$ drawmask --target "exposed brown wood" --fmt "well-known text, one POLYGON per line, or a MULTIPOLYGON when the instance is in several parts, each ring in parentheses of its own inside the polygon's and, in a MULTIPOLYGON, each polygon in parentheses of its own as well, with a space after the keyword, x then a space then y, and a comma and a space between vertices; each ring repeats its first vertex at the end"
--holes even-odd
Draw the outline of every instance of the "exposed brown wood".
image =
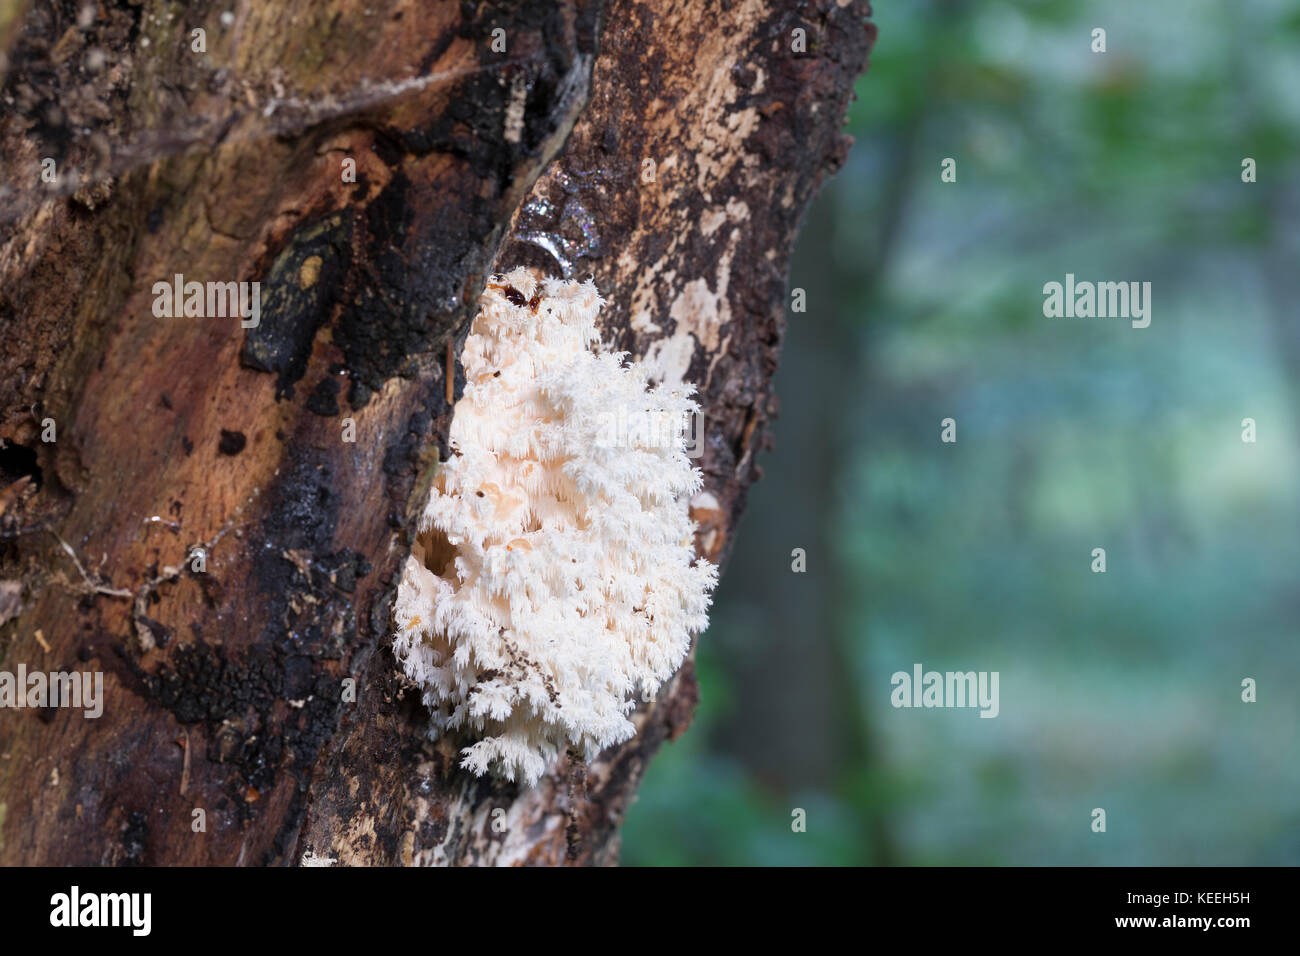
POLYGON ((97 721, 70 710, 0 710, 0 863, 299 863, 304 855, 346 863, 606 863, 617 858, 617 827, 655 748, 687 727, 697 693, 690 664, 638 717, 642 732, 589 767, 567 760, 530 792, 456 770, 455 741, 427 742, 419 700, 403 685, 388 649, 389 604, 431 465, 445 445, 449 416, 446 352, 457 348, 488 273, 521 263, 594 278, 607 300, 605 339, 699 385, 707 419, 699 549, 720 561, 755 469, 784 319, 786 261, 800 217, 820 178, 843 158, 842 115, 873 36, 863 2, 646 3, 468 4, 299 0, 253 8, 223 26, 220 5, 191 5, 184 23, 151 1, 101 5, 90 29, 62 20, 61 6, 35 1, 10 52, 0 142, 0 432, 10 447, 0 454, 0 580, 19 583, 16 612, 0 623, 0 669, 104 670, 108 704, 97 721), (154 317, 152 284, 178 274, 197 281, 261 280, 262 320, 154 317), (54 157, 63 180, 47 188, 39 180, 42 157, 54 157), (195 56, 188 40, 193 27, 206 28, 207 54, 195 56), (807 30, 807 53, 791 50, 793 29, 807 30), (193 832, 194 809, 206 811, 206 833, 193 832), (504 29, 506 53, 492 50, 493 29, 504 29), (58 439, 40 440, 48 418, 58 439))

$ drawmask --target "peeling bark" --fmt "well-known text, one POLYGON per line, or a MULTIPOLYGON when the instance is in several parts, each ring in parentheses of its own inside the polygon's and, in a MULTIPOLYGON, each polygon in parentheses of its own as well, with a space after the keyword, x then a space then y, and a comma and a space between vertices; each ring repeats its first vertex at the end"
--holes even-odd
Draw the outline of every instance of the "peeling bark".
POLYGON ((636 715, 639 735, 588 766, 566 758, 532 791, 458 771, 455 740, 427 742, 421 705, 389 653, 389 606, 432 464, 444 449, 450 413, 447 353, 455 354, 487 275, 520 263, 594 279, 606 299, 604 339, 654 363, 665 378, 697 382, 706 417, 705 494, 695 502, 700 553, 723 561, 773 410, 769 385, 783 330, 787 259, 801 215, 822 176, 841 162, 848 143, 838 129, 874 34, 863 2, 646 3, 454 4, 299 0, 247 10, 222 25, 220 5, 192 4, 181 22, 161 2, 103 4, 89 28, 61 5, 36 1, 9 47, 0 148, 0 438, 0 670, 104 670, 108 704, 97 721, 70 710, 0 710, 0 863, 385 864, 607 863, 616 860, 618 827, 654 750, 687 729, 697 694, 691 663, 636 715), (262 322, 252 329, 231 318, 155 318, 153 284, 180 273, 189 281, 261 281, 262 322), (61 182, 40 183, 44 157, 55 158, 61 182), (807 30, 807 53, 791 51, 793 29, 807 30), (193 28, 206 29, 206 54, 191 51, 193 28), (194 809, 205 810, 207 832, 193 832, 194 809), (495 28, 504 30, 507 53, 491 49, 495 28), (356 161, 355 183, 340 176, 346 158, 356 161), (207 570, 190 568, 197 546, 207 570), (58 439, 40 440, 50 418, 58 439))

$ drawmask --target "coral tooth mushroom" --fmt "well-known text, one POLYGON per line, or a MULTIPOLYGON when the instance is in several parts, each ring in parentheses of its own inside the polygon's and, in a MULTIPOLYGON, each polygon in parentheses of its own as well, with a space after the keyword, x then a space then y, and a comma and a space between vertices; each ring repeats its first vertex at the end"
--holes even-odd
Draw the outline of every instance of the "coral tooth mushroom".
POLYGON ((636 733, 629 716, 639 695, 652 693, 677 670, 689 648, 692 634, 704 629, 717 568, 694 555, 687 503, 703 481, 685 453, 684 434, 652 428, 611 429, 611 422, 681 421, 698 410, 688 388, 650 387, 645 369, 620 354, 600 351, 595 320, 602 302, 592 282, 538 280, 526 269, 518 269, 490 281, 462 353, 466 387, 454 410, 450 433, 451 456, 440 467, 420 523, 421 534, 404 568, 394 609, 396 655, 431 711, 431 732, 472 740, 461 752, 465 769, 534 784, 560 752, 571 747, 588 759, 636 733))

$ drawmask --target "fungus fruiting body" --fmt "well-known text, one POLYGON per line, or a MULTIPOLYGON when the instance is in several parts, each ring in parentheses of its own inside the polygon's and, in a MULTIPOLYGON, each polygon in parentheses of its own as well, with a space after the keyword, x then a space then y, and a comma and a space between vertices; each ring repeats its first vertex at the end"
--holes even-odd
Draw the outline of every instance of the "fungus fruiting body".
POLYGON ((679 420, 699 410, 688 389, 651 385, 645 369, 620 354, 600 351, 595 320, 602 302, 592 282, 538 280, 528 270, 518 269, 490 281, 462 352, 465 392, 455 406, 449 439, 452 454, 439 467, 420 524, 421 534, 404 569, 394 609, 396 656, 431 712, 433 734, 454 733, 471 742, 461 751, 463 768, 534 784, 557 754, 570 747, 587 759, 636 732, 629 718, 637 697, 651 695, 675 672, 689 649, 692 634, 704 629, 717 568, 695 555, 687 503, 703 481, 688 459, 680 431, 665 442, 662 429, 625 427, 627 422, 679 420))

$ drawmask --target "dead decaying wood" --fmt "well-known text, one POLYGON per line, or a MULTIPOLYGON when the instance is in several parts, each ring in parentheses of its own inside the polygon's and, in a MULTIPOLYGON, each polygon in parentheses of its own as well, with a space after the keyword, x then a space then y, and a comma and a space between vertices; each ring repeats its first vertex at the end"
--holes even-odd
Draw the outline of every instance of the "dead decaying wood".
POLYGON ((706 422, 697 548, 715 561, 725 557, 772 411, 770 385, 783 328, 787 261, 797 224, 819 181, 844 158, 843 113, 874 34, 862 0, 461 4, 300 0, 247 8, 223 23, 221 5, 104 3, 81 25, 61 5, 32 1, 17 31, 0 23, 8 54, 0 128, 0 618, 0 670, 104 671, 106 704, 98 720, 69 709, 0 709, 0 863, 385 864, 609 863, 617 859, 617 829, 653 752, 688 726, 697 693, 690 663, 637 717, 639 735, 588 767, 566 758, 531 791, 458 771, 455 741, 427 742, 419 699, 402 683, 388 647, 389 607, 430 466, 447 449, 447 350, 455 354, 487 275, 520 263, 594 279, 606 299, 605 340, 699 386, 706 422), (155 317, 153 284, 179 274, 192 281, 261 281, 262 320, 155 317), (59 182, 41 183, 44 158, 55 158, 59 182), (206 52, 193 51, 193 28, 205 28, 206 52))

